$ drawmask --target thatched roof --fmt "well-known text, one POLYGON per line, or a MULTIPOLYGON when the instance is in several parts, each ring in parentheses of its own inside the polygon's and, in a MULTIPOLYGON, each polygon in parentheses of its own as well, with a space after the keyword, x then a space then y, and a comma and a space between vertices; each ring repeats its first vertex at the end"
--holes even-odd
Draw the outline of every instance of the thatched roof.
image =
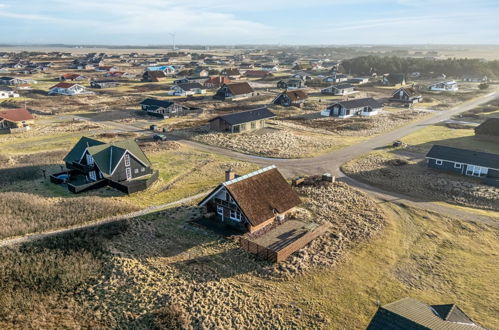
POLYGON ((256 226, 273 217, 278 213, 283 213, 300 204, 301 200, 292 188, 287 182, 275 166, 272 166, 256 172, 257 174, 250 173, 249 175, 225 183, 226 188, 252 225, 256 226))
POLYGON ((222 189, 225 188, 233 198, 252 226, 256 226, 262 223, 278 214, 285 212, 302 203, 300 199, 275 166, 271 166, 223 183, 213 190, 199 205, 203 205, 210 200, 222 189))
POLYGON ((494 136, 499 137, 499 118, 490 118, 475 128, 475 134, 477 135, 494 136))

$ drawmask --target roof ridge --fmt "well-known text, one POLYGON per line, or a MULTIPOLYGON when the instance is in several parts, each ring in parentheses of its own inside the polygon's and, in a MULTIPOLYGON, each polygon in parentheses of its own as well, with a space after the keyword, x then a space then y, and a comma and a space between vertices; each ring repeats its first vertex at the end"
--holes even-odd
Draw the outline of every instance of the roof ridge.
POLYGON ((247 174, 228 181, 227 181, 221 184, 226 187, 234 183, 236 183, 242 181, 246 179, 254 176, 268 171, 277 167, 274 165, 270 166, 266 167, 247 174))

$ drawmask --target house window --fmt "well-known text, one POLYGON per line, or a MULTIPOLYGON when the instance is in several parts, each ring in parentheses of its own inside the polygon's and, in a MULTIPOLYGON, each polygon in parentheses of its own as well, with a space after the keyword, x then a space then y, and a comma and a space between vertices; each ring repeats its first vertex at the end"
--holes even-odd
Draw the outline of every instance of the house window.
POLYGON ((241 213, 238 211, 230 210, 230 219, 236 221, 241 221, 241 213))
POLYGON ((224 210, 222 206, 217 206, 217 214, 222 215, 223 215, 223 210, 224 210))
POLYGON ((462 168, 462 164, 460 163, 455 163, 454 165, 454 169, 455 168, 459 169, 462 168))
POLYGON ((126 178, 127 180, 131 180, 132 179, 132 175, 131 168, 126 168, 126 178))
POLYGON ((125 166, 130 166, 130 158, 129 154, 125 154, 125 166))
POLYGON ((137 174, 139 173, 139 169, 134 169, 134 173, 137 174))
POLYGON ((443 161, 441 160, 437 160, 435 161, 436 165, 442 165, 443 163, 443 161))
POLYGON ((145 167, 142 167, 141 170, 141 172, 145 172, 145 167))
POLYGON ((251 122, 251 129, 256 129, 256 122, 251 122))
POLYGON ((94 164, 94 160, 92 156, 93 155, 87 154, 86 153, 86 157, 87 165, 92 165, 94 164))

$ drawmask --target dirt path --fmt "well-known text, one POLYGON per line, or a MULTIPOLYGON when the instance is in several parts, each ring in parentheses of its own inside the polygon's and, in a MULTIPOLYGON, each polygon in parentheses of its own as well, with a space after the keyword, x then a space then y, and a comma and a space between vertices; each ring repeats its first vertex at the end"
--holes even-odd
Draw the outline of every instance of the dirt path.
POLYGON ((111 217, 104 219, 98 220, 94 222, 70 227, 71 228, 58 229, 41 233, 29 234, 21 237, 11 238, 0 240, 0 247, 4 247, 19 244, 26 243, 61 234, 70 233, 79 230, 97 227, 103 224, 120 221, 120 220, 129 219, 148 214, 167 208, 188 203, 205 196, 208 192, 204 192, 176 201, 172 202, 148 207, 144 209, 134 212, 122 215, 111 217))
MULTIPOLYGON (((447 120, 457 114, 467 111, 492 100, 499 96, 499 92, 493 92, 470 101, 466 102, 446 111, 439 112, 434 115, 412 123, 395 130, 360 143, 313 158, 299 159, 276 159, 249 155, 221 148, 187 140, 177 140, 177 141, 202 151, 224 155, 238 160, 252 162, 263 166, 275 164, 288 178, 300 175, 308 175, 329 172, 338 179, 367 192, 379 200, 389 202, 408 205, 432 211, 451 217, 473 222, 482 222, 499 228, 499 218, 482 215, 460 209, 418 200, 405 195, 386 191, 360 182, 346 176, 340 169, 341 165, 364 154, 388 145, 397 140, 422 128, 447 120)), ((63 233, 71 232, 79 229, 95 227, 102 224, 143 215, 165 208, 190 202, 207 194, 202 193, 174 202, 151 207, 129 214, 102 220, 88 224, 15 238, 0 240, 0 247, 29 242, 63 233)), ((135 126, 114 122, 98 122, 117 131, 134 132, 149 132, 135 126)), ((78 120, 91 121, 91 118, 76 117, 78 120)))

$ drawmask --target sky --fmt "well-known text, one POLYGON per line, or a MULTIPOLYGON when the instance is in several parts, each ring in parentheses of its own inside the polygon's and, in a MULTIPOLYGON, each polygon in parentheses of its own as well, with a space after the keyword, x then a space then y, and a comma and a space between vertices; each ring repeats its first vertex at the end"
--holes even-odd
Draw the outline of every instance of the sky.
POLYGON ((52 44, 59 43, 75 45, 171 45, 173 33, 177 44, 216 45, 251 44, 314 45, 367 44, 499 44, 499 0, 432 0, 256 0, 0 0, 0 44, 52 44))

